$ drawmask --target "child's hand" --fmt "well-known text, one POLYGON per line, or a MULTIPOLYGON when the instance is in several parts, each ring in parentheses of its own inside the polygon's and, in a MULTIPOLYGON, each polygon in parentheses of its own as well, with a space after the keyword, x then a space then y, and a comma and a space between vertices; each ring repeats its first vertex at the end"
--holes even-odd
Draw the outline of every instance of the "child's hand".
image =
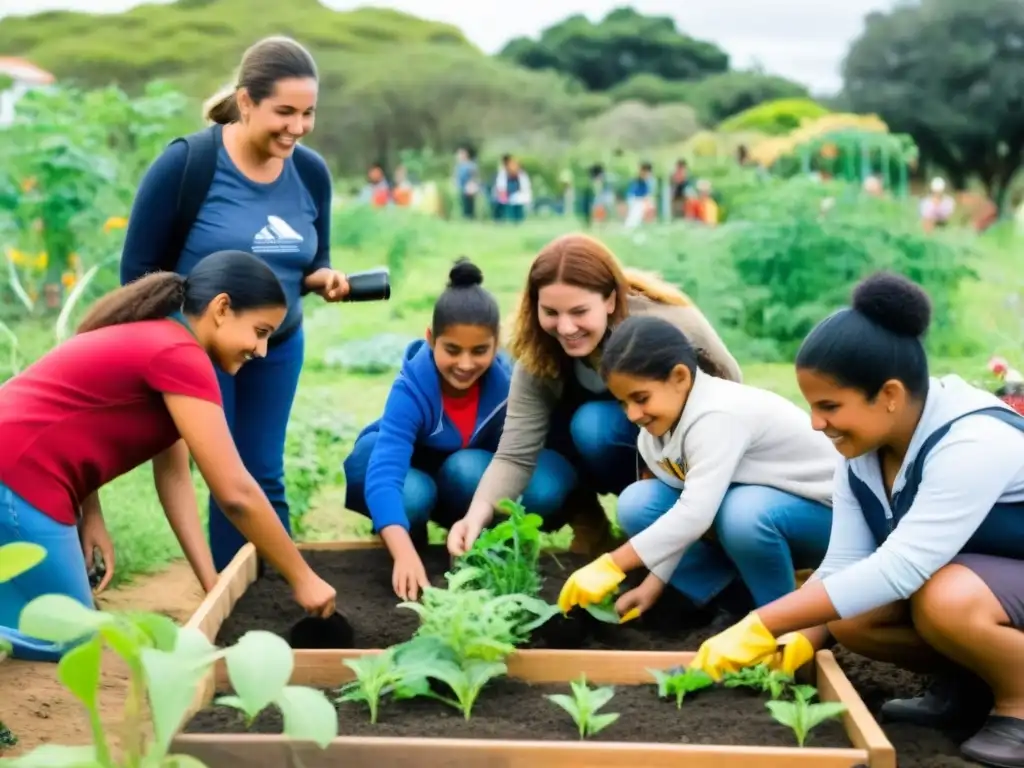
POLYGON ((641 615, 651 608, 659 599, 665 588, 665 583, 653 575, 649 575, 639 586, 621 595, 616 602, 615 609, 620 616, 624 617, 631 612, 635 612, 635 616, 641 615))
POLYGON ((395 561, 393 569, 393 589, 398 597, 403 600, 414 601, 418 599, 420 591, 430 585, 421 559, 414 550, 398 557, 395 561))

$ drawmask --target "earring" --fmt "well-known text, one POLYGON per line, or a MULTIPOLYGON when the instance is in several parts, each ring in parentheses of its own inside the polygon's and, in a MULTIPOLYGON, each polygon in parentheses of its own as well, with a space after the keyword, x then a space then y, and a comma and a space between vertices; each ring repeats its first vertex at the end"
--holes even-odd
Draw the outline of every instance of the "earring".
POLYGON ((889 403, 887 409, 888 413, 893 413, 895 409, 895 404, 893 403, 889 403))

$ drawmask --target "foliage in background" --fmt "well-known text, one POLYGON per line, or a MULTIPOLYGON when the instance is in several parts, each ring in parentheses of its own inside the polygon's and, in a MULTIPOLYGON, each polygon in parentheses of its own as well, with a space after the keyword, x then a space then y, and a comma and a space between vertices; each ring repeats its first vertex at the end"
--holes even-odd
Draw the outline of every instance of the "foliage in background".
POLYGON ((745 131, 755 131, 774 136, 787 134, 800 126, 804 120, 819 118, 830 111, 815 101, 805 98, 786 98, 764 102, 736 114, 719 124, 718 130, 730 133, 745 131))

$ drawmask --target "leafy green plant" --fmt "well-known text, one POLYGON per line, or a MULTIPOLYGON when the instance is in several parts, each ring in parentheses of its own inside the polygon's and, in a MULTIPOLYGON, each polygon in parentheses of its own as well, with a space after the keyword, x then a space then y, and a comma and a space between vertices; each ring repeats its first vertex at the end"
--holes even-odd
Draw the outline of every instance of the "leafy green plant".
POLYGON ((714 679, 706 673, 698 669, 673 668, 668 670, 661 670, 649 669, 648 671, 654 678, 657 684, 659 698, 666 698, 675 695, 677 708, 681 708, 682 703, 686 695, 709 687, 714 686, 714 679))
POLYGON ((323 748, 337 735, 337 720, 332 704, 317 690, 286 685, 292 671, 293 657, 285 641, 270 632, 249 631, 234 647, 218 649, 197 629, 179 629, 172 620, 158 614, 131 612, 105 612, 93 610, 66 596, 54 594, 37 597, 22 610, 18 629, 26 635, 69 647, 56 667, 60 681, 86 708, 92 733, 92 745, 71 747, 47 744, 6 763, 9 768, 140 768, 196 768, 203 764, 191 757, 167 754, 174 736, 191 705, 204 676, 218 659, 225 658, 235 695, 218 701, 246 712, 247 720, 272 703, 283 712, 286 735, 296 739, 313 741, 323 748), (126 663, 130 680, 122 722, 121 755, 115 758, 99 715, 98 697, 104 648, 109 648, 126 663), (143 727, 147 703, 151 728, 143 727))
MULTIPOLYGON (((44 547, 34 543, 21 541, 16 541, 0 546, 0 584, 9 581, 33 568, 45 559, 47 553, 44 547)), ((0 657, 11 652, 14 648, 5 638, 0 637, 0 657)), ((13 740, 13 734, 0 724, 0 745, 3 745, 3 736, 8 733, 13 740)))
POLYGON ((601 731, 619 719, 619 713, 598 713, 599 709, 607 704, 614 696, 614 687, 610 686, 591 688, 587 687, 586 676, 582 674, 578 680, 570 683, 571 695, 561 694, 547 694, 547 698, 570 714, 578 728, 580 739, 584 739, 601 731))
POLYGON ((506 663, 499 661, 485 661, 477 659, 465 660, 460 664, 444 659, 438 658, 424 670, 427 676, 444 683, 452 692, 454 698, 428 690, 423 694, 447 704, 462 712, 466 720, 470 719, 472 709, 484 686, 493 679, 507 673, 506 663))
POLYGON ((18 743, 18 738, 0 721, 0 751, 6 748, 15 747, 18 743))
POLYGON ((746 687, 762 693, 767 693, 774 699, 781 698, 787 687, 793 683, 793 676, 781 670, 774 670, 764 663, 744 668, 735 673, 728 673, 723 676, 723 685, 728 688, 746 687))
POLYGON ((541 527, 544 521, 539 515, 528 513, 522 505, 505 498, 497 504, 498 512, 506 514, 506 519, 481 533, 468 552, 456 560, 456 569, 469 568, 475 569, 475 576, 471 581, 472 587, 489 590, 496 596, 515 594, 536 596, 540 593, 541 579, 538 566, 541 546, 541 527))
POLYGON ((503 658, 515 650, 516 645, 524 641, 531 631, 542 624, 558 612, 558 608, 534 597, 518 594, 495 596, 489 590, 470 588, 480 574, 474 568, 465 568, 446 574, 447 588, 425 587, 420 602, 406 601, 398 605, 419 614, 420 622, 416 637, 436 637, 452 650, 458 659, 464 661, 472 660, 495 661, 503 658))
POLYGON ((766 702, 766 706, 776 721, 791 728, 799 746, 803 747, 811 730, 826 721, 840 716, 847 711, 846 705, 839 702, 822 702, 810 703, 817 694, 817 689, 809 685, 797 685, 790 689, 794 697, 792 701, 775 700, 766 702))
POLYGON ((414 638, 408 642, 388 648, 379 653, 369 654, 343 662, 355 675, 355 680, 343 686, 339 691, 338 702, 364 702, 370 711, 370 723, 375 724, 378 718, 379 708, 385 696, 391 696, 397 699, 405 699, 428 694, 429 689, 426 673, 438 660, 454 660, 454 654, 436 638, 414 638))

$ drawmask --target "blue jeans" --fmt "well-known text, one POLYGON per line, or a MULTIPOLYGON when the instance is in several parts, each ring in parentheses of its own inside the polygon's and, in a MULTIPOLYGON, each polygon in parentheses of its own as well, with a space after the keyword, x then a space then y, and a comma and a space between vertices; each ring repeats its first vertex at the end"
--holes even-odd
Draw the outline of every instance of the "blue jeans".
MULTIPOLYGON (((293 335, 278 345, 269 348, 266 357, 247 362, 234 377, 217 369, 224 405, 225 415, 244 465, 260 485, 287 531, 291 532, 289 509, 285 493, 284 470, 284 456, 286 432, 304 358, 304 331, 300 327, 293 335)), ((219 571, 226 567, 246 542, 244 538, 211 497, 209 503, 209 539, 215 566, 219 571)))
POLYGON ((7 640, 13 647, 13 657, 17 659, 55 662, 75 644, 55 644, 25 635, 18 631, 20 614, 25 606, 35 598, 45 594, 62 594, 74 599, 91 609, 95 606, 88 578, 86 565, 76 526, 60 523, 36 509, 6 486, 0 483, 0 545, 21 541, 38 544, 46 549, 46 558, 33 568, 7 582, 0 583, 0 638, 7 640))
POLYGON ((569 429, 574 448, 581 463, 586 485, 599 494, 618 494, 637 479, 637 440, 639 428, 628 420, 618 402, 610 400, 599 400, 585 403, 579 407, 571 417, 569 429))
MULTIPOLYGON (((670 580, 671 585, 699 605, 705 604, 727 586, 737 572, 753 598, 756 607, 760 607, 793 591, 796 587, 794 570, 817 567, 824 557, 830 537, 832 515, 830 507, 767 486, 732 485, 726 494, 713 523, 714 542, 701 539, 687 550, 670 580)), ((646 479, 633 484, 620 495, 618 502, 618 522, 631 538, 644 530, 675 504, 681 492, 656 479, 646 479)))
MULTIPOLYGON (((429 519, 447 528, 466 514, 478 485, 493 456, 492 452, 480 449, 463 449, 449 455, 433 475, 414 467, 409 469, 403 487, 404 509, 412 530, 425 527, 429 519)), ((553 451, 545 449, 541 451, 535 470, 520 502, 529 512, 536 513, 553 524, 576 480, 575 471, 563 457, 553 451)), ((358 439, 346 467, 346 482, 350 485, 349 504, 353 511, 369 516, 363 492, 367 467, 379 433, 371 432, 358 439)))

